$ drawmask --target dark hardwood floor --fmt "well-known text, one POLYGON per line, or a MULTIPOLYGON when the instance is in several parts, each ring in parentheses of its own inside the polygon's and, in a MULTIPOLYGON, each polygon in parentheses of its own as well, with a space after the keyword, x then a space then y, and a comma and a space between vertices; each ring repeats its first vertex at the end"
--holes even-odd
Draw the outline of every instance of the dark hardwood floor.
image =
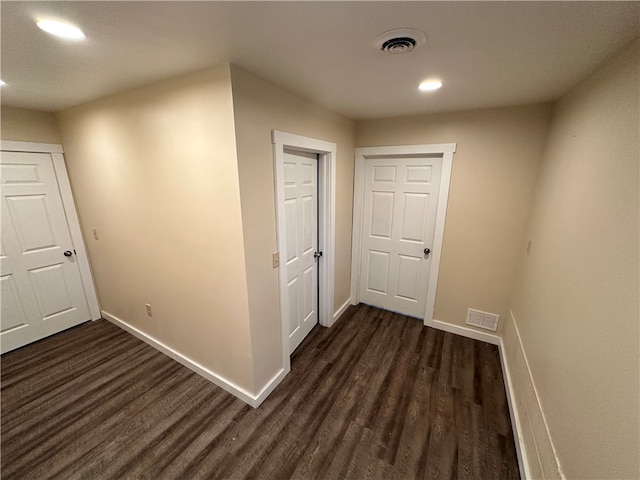
POLYGON ((292 356, 292 371, 259 409, 254 409, 105 320, 88 323, 3 356, 1 360, 1 478, 6 479, 92 479, 115 478, 184 479, 216 478, 385 479, 439 478, 511 479, 519 477, 517 461, 497 348, 491 345, 424 327, 420 321, 363 305, 350 308, 331 330, 317 326, 292 356))

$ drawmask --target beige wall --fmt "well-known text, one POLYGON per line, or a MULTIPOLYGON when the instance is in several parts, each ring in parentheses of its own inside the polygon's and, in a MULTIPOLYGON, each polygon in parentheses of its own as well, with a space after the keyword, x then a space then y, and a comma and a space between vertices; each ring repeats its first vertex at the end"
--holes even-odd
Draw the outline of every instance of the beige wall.
POLYGON ((0 109, 0 138, 3 140, 57 144, 61 144, 62 142, 55 115, 53 113, 13 107, 3 106, 0 109))
POLYGON ((229 66, 193 74, 114 96, 62 112, 59 117, 68 168, 103 309, 244 389, 253 391, 253 373, 250 331, 230 74, 229 66), (152 304, 153 318, 146 317, 145 302, 152 304), (93 238, 92 229, 97 229, 99 240, 93 238))
POLYGON ((294 95, 237 67, 231 66, 239 174, 251 321, 256 373, 256 392, 281 368, 281 348, 277 270, 272 268, 271 253, 277 251, 273 165, 273 151, 271 133, 273 129, 337 143, 336 180, 336 235, 334 312, 350 298, 350 265, 355 123, 350 120, 294 95))
POLYGON ((356 143, 358 147, 442 143, 458 143, 454 158, 434 313, 434 319, 464 326, 467 307, 500 314, 503 320, 508 312, 508 303, 530 202, 542 152, 550 113, 550 105, 525 106, 377 120, 358 121, 356 143))
MULTIPOLYGON (((568 478, 639 478, 639 367, 639 207, 640 43, 636 41, 565 96, 555 108, 527 235, 533 241, 530 255, 524 255, 512 306, 516 323, 560 462, 568 478)), ((516 342, 505 338, 507 350, 517 349, 516 342)))

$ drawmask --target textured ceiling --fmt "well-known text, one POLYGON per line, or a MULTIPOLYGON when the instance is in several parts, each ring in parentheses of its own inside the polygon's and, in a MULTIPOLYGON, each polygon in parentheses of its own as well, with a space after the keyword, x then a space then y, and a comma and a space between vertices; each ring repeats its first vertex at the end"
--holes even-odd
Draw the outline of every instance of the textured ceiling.
POLYGON ((236 64, 287 89, 352 118, 372 118, 552 101, 571 88, 607 57, 640 35, 640 2, 152 2, 0 2, 1 42, 0 75, 8 85, 2 89, 2 104, 51 111, 57 111, 129 88, 227 62, 236 64), (384 55, 373 47, 374 38, 387 30, 406 27, 420 28, 428 35, 425 45, 405 55, 384 55), (34 20, 41 17, 65 19, 81 27, 88 37, 85 42, 69 42, 52 37, 37 29, 34 20), (435 93, 418 92, 419 81, 434 76, 443 79, 444 87, 435 93))

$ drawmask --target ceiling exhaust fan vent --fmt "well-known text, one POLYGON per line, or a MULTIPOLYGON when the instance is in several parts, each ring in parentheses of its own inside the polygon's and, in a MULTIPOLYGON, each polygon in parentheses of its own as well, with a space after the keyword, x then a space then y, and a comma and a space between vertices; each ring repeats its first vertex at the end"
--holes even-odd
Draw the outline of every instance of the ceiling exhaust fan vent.
POLYGON ((426 40, 426 35, 421 30, 415 29, 396 29, 384 33, 377 37, 374 43, 377 49, 384 53, 393 54, 400 54, 407 53, 422 45, 426 40))

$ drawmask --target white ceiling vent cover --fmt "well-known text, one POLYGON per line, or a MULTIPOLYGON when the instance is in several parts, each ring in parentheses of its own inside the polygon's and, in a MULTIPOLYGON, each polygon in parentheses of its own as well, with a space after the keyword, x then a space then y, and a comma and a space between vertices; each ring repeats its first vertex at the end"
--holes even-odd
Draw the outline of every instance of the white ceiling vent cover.
POLYGON ((426 34, 420 30, 404 28, 402 29, 397 29, 386 32, 376 38, 374 44, 378 50, 385 53, 392 54, 398 54, 407 53, 424 44, 426 40, 426 34))
POLYGON ((477 327, 493 331, 495 332, 497 329, 499 319, 499 315, 494 314, 473 309, 469 308, 466 319, 466 323, 477 327))

